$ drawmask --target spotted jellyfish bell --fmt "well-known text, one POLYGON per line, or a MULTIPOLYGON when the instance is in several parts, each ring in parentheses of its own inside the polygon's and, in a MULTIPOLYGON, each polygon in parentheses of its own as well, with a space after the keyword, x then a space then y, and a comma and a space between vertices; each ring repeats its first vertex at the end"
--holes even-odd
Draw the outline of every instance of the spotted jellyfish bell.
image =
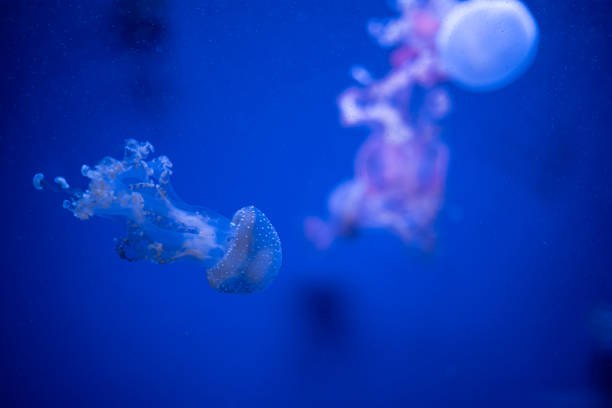
POLYGON ((206 271, 208 282, 211 287, 220 292, 241 294, 258 292, 266 288, 277 277, 282 260, 282 255, 280 241, 275 229, 265 215, 255 207, 249 206, 238 210, 232 220, 232 240, 222 259, 206 271))

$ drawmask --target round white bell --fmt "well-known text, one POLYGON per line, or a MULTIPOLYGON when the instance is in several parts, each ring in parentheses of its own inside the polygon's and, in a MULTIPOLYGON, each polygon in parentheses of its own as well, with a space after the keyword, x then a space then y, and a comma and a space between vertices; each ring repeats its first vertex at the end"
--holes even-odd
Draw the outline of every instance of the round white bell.
POLYGON ((488 90, 500 88, 517 78, 529 67, 536 53, 538 38, 538 28, 532 14, 519 0, 471 0, 459 3, 453 7, 444 19, 437 36, 437 45, 444 68, 451 79, 461 86, 474 90, 488 90))

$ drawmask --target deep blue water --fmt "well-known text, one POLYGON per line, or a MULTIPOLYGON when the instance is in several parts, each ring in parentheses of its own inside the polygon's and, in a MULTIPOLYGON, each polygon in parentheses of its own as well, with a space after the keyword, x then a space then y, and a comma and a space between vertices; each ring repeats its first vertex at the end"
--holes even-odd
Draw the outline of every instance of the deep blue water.
POLYGON ((385 0, 231 1, 3 1, 1 3, 0 169, 2 176, 2 200, 0 398, 0 406, 131 406, 322 406, 491 407, 607 407, 612 397, 612 352, 605 352, 599 331, 590 323, 595 309, 612 305, 612 158, 612 7, 608 1, 525 1, 540 24, 540 49, 532 69, 512 85, 492 93, 473 93, 451 86, 454 109, 442 126, 452 155, 444 210, 439 217, 437 250, 427 255, 406 247, 386 231, 367 232, 319 253, 302 236, 303 217, 324 213, 327 194, 336 183, 351 176, 354 155, 368 131, 340 127, 335 97, 350 84, 349 68, 359 62, 381 75, 387 70, 388 52, 378 47, 364 29, 369 18, 393 15, 385 0), (124 226, 105 220, 79 221, 61 207, 62 196, 34 191, 30 179, 38 171, 65 176, 72 184, 84 186, 80 165, 97 163, 104 155, 120 156, 126 138, 147 140, 174 162, 173 186, 185 202, 208 207, 229 217, 241 206, 255 204, 272 220, 282 240, 284 263, 278 280, 263 294, 230 297, 210 290, 200 267, 187 263, 164 265, 124 262, 114 252, 113 237, 122 236, 124 226))

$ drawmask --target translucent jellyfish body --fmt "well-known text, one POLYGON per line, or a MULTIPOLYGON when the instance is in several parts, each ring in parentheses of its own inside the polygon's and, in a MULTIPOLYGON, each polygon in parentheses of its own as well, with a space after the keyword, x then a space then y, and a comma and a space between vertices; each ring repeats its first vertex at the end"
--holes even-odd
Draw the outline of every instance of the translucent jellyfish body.
POLYGON ((528 68, 535 56, 538 39, 538 30, 535 20, 527 8, 518 0, 472 0, 456 4, 443 19, 437 38, 437 46, 444 67, 451 78, 460 85, 473 90, 489 90, 501 87, 514 80, 528 68))
POLYGON ((328 197, 328 218, 308 217, 304 223, 305 236, 320 249, 328 248, 337 237, 348 237, 365 228, 381 228, 396 234, 406 244, 428 250, 434 249, 436 218, 443 206, 449 150, 441 135, 442 129, 439 122, 453 107, 445 85, 451 79, 464 87, 476 90, 494 89, 509 83, 528 67, 535 54, 537 42, 537 26, 527 8, 517 0, 393 0, 400 15, 395 18, 369 21, 368 30, 382 47, 394 47, 389 59, 390 70, 378 79, 361 65, 353 67, 352 74, 357 84, 342 92, 338 99, 341 123, 345 126, 368 126, 370 134, 355 158, 355 170, 352 178, 338 185, 328 197))
POLYGON ((209 210, 185 205, 176 197, 170 184, 172 163, 166 156, 145 160, 153 150, 152 144, 128 140, 125 147, 125 157, 121 161, 107 156, 93 168, 83 165, 82 174, 90 180, 88 189, 84 191, 71 188, 64 178, 56 177, 54 183, 47 183, 41 173, 34 175, 33 186, 38 189, 52 189, 68 193, 72 197, 64 202, 64 207, 72 212, 79 219, 86 220, 93 216, 120 218, 127 221, 128 230, 125 238, 116 240, 116 249, 121 258, 131 261, 145 259, 156 263, 163 264, 183 259, 195 260, 205 266, 207 279, 211 287, 220 292, 244 294, 257 292, 266 288, 277 277, 282 261, 282 254, 280 240, 273 226, 263 213, 251 205, 238 210, 231 221, 209 210))

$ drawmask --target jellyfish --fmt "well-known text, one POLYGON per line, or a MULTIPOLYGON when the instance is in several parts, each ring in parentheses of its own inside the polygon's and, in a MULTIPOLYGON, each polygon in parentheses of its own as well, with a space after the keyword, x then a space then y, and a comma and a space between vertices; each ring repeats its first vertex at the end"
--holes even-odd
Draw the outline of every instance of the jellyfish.
POLYGON ((523 73, 534 59, 538 40, 538 30, 535 20, 524 4, 516 0, 472 0, 456 4, 442 21, 441 27, 437 36, 437 45, 442 63, 450 77, 461 86, 473 90, 490 90, 502 87, 511 82, 523 73))
POLYGON ((185 204, 178 198, 170 183, 172 164, 166 156, 145 160, 154 150, 150 143, 128 139, 125 145, 125 154, 123 160, 106 157, 92 169, 85 164, 80 171, 89 179, 89 187, 84 191, 74 188, 62 177, 56 177, 52 183, 47 182, 42 172, 33 177, 33 185, 38 190, 48 189, 67 193, 70 197, 64 201, 63 207, 72 212, 77 219, 86 220, 94 216, 118 219, 127 223, 127 236, 116 240, 116 250, 120 257, 128 261, 147 260, 161 265, 180 260, 192 260, 204 266, 209 286, 222 293, 246 294, 258 292, 269 286, 278 275, 282 260, 281 244, 278 234, 266 216, 257 208, 250 206, 239 209, 230 220, 210 210, 185 204))
POLYGON ((366 227, 384 229, 399 237, 405 244, 427 250, 433 249, 435 240, 435 222, 443 206, 449 150, 441 136, 442 130, 438 122, 452 110, 451 99, 445 85, 449 80, 472 90, 488 90, 507 85, 525 71, 534 57, 537 43, 537 28, 533 18, 525 6, 517 0, 396 0, 396 8, 402 14, 395 19, 373 20, 368 25, 369 32, 382 47, 394 47, 389 58, 390 71, 378 79, 361 65, 353 66, 351 73, 357 84, 343 91, 338 98, 341 122, 345 127, 366 126, 371 132, 358 151, 354 163, 353 177, 337 185, 328 196, 328 218, 307 217, 304 222, 304 234, 319 249, 327 249, 338 237, 350 237, 366 227))

